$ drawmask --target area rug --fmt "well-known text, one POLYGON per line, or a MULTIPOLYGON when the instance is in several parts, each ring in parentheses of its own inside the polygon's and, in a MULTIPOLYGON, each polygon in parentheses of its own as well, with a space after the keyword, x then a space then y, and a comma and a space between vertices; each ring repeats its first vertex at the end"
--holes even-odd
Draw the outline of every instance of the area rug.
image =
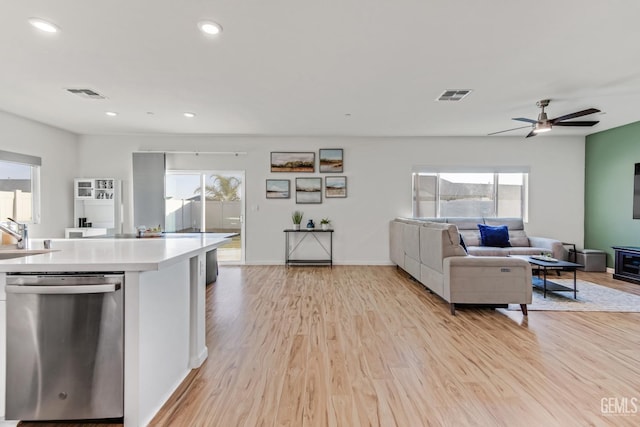
MULTIPOLYGON (((582 280, 577 280, 577 299, 573 299, 573 292, 547 292, 546 298, 543 298, 543 290, 533 287, 533 293, 532 304, 528 305, 528 310, 533 311, 595 311, 618 312, 640 312, 640 296, 624 292, 582 280)), ((573 279, 554 279, 553 281, 564 286, 573 288, 573 279)), ((516 304, 510 304, 508 310, 520 310, 520 306, 516 304)))

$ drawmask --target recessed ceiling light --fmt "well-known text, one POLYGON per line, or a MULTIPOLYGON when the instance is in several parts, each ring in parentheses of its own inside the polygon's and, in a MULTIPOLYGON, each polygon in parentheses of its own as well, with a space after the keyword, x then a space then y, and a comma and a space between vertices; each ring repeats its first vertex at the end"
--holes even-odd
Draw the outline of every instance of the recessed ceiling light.
POLYGON ((222 32, 222 28, 219 24, 212 21, 201 21, 197 23, 199 28, 203 33, 210 35, 216 35, 222 32))
POLYGON ((118 115, 118 114, 117 112, 109 111, 108 111, 104 113, 107 114, 105 115, 112 117, 114 117, 118 115))
POLYGON ((193 118, 197 115, 195 113, 189 112, 184 112, 183 115, 188 118, 193 118))
POLYGON ((46 32, 51 33, 55 33, 59 31, 59 27, 52 23, 47 21, 40 18, 29 18, 28 21, 31 25, 40 30, 46 32))

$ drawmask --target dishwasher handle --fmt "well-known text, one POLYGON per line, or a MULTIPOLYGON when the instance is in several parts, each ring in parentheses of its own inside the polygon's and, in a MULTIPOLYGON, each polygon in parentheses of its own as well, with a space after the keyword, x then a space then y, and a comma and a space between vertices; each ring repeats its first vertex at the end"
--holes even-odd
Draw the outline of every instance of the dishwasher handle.
POLYGON ((6 293, 21 294, 86 294, 109 293, 118 291, 122 286, 118 283, 114 284, 84 285, 59 286, 45 285, 47 286, 29 285, 6 285, 5 288, 6 293))

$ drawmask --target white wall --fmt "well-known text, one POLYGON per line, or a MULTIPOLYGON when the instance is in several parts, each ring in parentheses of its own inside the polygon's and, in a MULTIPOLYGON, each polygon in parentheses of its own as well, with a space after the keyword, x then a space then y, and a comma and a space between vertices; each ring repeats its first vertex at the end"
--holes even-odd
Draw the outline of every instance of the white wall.
POLYGON ((73 226, 73 179, 76 175, 78 147, 78 135, 56 128, 0 111, 0 150, 42 157, 41 174, 41 223, 29 225, 30 237, 64 237, 64 228, 73 226))
POLYGON ((553 237, 582 246, 584 215, 584 138, 547 135, 525 140, 521 137, 428 137, 420 138, 326 137, 244 137, 159 135, 155 136, 80 136, 78 176, 111 176, 124 181, 125 232, 133 232, 131 153, 135 151, 184 151, 247 152, 238 156, 208 154, 192 155, 181 154, 170 156, 175 168, 183 169, 212 170, 246 170, 246 263, 282 263, 284 259, 284 238, 282 230, 290 226, 290 213, 298 208, 305 213, 305 221, 312 217, 318 224, 320 217, 330 217, 334 228, 334 257, 337 263, 354 264, 389 264, 388 245, 388 221, 397 216, 410 216, 412 212, 411 167, 421 165, 450 166, 526 166, 530 168, 529 222, 526 227, 530 235, 553 237), (296 205, 294 194, 287 200, 267 200, 265 196, 265 179, 270 178, 291 179, 293 190, 296 177, 323 177, 328 174, 269 173, 270 151, 313 151, 317 154, 319 148, 344 148, 344 174, 347 178, 347 199, 323 199, 323 203, 316 205, 296 205))

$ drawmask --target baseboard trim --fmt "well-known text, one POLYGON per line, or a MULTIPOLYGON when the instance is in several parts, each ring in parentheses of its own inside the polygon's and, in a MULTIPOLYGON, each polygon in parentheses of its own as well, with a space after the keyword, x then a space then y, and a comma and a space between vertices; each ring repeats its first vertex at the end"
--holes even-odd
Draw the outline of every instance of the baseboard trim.
MULTIPOLYGON (((389 261, 388 262, 372 261, 340 261, 338 262, 334 261, 333 264, 335 266, 351 266, 349 265, 366 266, 368 265, 373 266, 395 266, 395 264, 389 261)), ((280 261, 252 261, 250 262, 246 262, 245 265, 278 265, 285 266, 284 262, 280 261)), ((229 265, 231 264, 220 264, 222 266, 229 265)))

